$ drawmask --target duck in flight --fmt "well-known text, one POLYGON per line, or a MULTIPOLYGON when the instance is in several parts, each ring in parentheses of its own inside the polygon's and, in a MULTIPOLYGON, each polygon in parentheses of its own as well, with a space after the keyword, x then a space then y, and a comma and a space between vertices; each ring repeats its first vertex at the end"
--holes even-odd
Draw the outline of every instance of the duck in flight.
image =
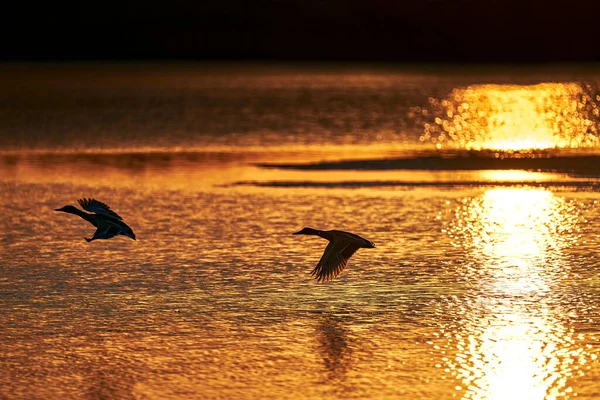
POLYGON ((360 248, 375 248, 374 243, 354 234, 347 232, 335 230, 323 231, 307 227, 298 232, 293 235, 315 235, 327 239, 329 243, 316 267, 312 270, 311 275, 315 277, 319 283, 331 280, 338 276, 344 269, 347 265, 349 258, 360 248))
POLYGON ((136 240, 135 234, 132 230, 122 219, 118 214, 111 210, 109 206, 101 202, 91 198, 87 199, 78 199, 79 206, 93 214, 87 213, 71 205, 67 205, 61 208, 54 210, 77 215, 94 225, 97 229, 92 238, 90 239, 86 237, 85 240, 88 242, 98 239, 108 239, 118 235, 123 235, 129 237, 134 240, 136 240))

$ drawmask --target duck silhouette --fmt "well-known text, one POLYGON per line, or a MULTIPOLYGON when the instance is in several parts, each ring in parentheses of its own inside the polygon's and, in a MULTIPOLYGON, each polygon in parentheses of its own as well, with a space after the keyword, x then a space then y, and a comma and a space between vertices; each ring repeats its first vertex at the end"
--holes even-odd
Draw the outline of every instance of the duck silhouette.
POLYGON ((297 235, 315 235, 327 239, 329 243, 316 267, 312 270, 311 275, 315 277, 319 283, 331 280, 338 276, 346 267, 351 256, 360 248, 375 248, 374 243, 363 238, 355 234, 343 231, 334 230, 324 231, 306 227, 300 231, 292 234, 297 235))
POLYGON ((84 198, 78 200, 79 205, 84 209, 92 213, 87 213, 71 205, 67 205, 54 211, 58 211, 77 215, 89 222, 97 228, 92 238, 83 238, 88 242, 98 239, 108 239, 118 235, 123 235, 129 237, 134 240, 136 240, 134 232, 122 219, 118 214, 111 210, 109 206, 104 203, 92 198, 88 199, 84 198))

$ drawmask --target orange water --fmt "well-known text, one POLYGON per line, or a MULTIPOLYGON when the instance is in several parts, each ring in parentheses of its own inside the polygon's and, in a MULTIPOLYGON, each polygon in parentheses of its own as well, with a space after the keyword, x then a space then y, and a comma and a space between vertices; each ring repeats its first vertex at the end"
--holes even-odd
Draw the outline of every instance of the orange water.
MULTIPOLYGON (((21 113, 71 115, 75 102, 62 106, 38 100, 72 88, 85 98, 82 85, 103 93, 105 85, 67 81, 37 97, 11 92, 21 105, 4 113, 33 143, 33 150, 23 151, 24 138, 0 156, 0 397, 10 399, 129 399, 299 399, 510 399, 597 398, 600 393, 600 312, 598 176, 541 171, 339 170, 308 171, 259 167, 264 163, 290 163, 419 156, 384 135, 381 140, 363 137, 364 143, 347 143, 335 130, 305 145, 281 132, 272 143, 263 143, 256 131, 236 136, 236 143, 206 144, 207 137, 166 135, 167 146, 155 145, 153 132, 124 139, 122 149, 114 145, 125 122, 113 119, 128 103, 135 114, 177 106, 153 103, 156 92, 138 91, 116 99, 117 109, 108 108, 111 90, 97 103, 85 102, 89 115, 68 125, 80 129, 82 148, 68 146, 70 128, 47 141, 30 139, 43 134, 41 119, 26 125, 21 113), (376 243, 376 249, 359 249, 344 272, 332 282, 318 284, 309 276, 327 243, 321 238, 290 235, 304 226, 352 231, 376 243), (94 197, 112 206, 135 231, 138 241, 123 237, 86 243, 94 228, 76 216, 52 211, 81 197, 94 197), (103 109, 112 122, 95 130, 100 119, 103 109)), ((340 73, 292 79, 240 78, 233 83, 264 88, 268 80, 270 96, 286 85, 328 98, 348 86, 349 96, 357 90, 363 101, 392 79, 369 76, 360 79, 340 73)), ((416 87, 425 94, 441 79, 443 88, 461 87, 463 78, 396 78, 394 89, 416 87)), ((142 133, 151 123, 128 120, 142 133)), ((183 85, 158 80, 178 94, 183 85)), ((198 98, 210 95, 194 80, 198 98)), ((62 127, 60 120, 46 119, 46 127, 62 127)), ((217 116, 209 124, 214 127, 228 120, 217 116)), ((124 88, 140 84, 123 78, 124 88)), ((321 126, 309 116, 310 126, 321 126)), ((404 96, 407 105, 417 100, 404 96)))
MULTIPOLYGON (((307 188, 234 185, 249 175, 255 180, 373 181, 377 172, 308 172, 261 171, 253 165, 230 161, 174 162, 168 166, 123 167, 109 155, 104 156, 112 164, 100 174, 86 160, 55 163, 25 161, 3 166, 0 209, 2 277, 0 285, 1 390, 3 398, 439 398, 504 398, 541 399, 559 395, 595 398, 597 391, 600 282, 598 277, 597 191, 527 186, 527 182, 570 181, 563 175, 521 173, 515 186, 494 187, 495 174, 487 187, 403 186, 399 187, 307 188), (353 231, 375 242, 378 248, 359 250, 341 276, 327 284, 317 284, 309 275, 325 246, 323 239, 290 235, 303 226, 353 231), (112 206, 137 233, 137 242, 123 237, 88 244, 82 239, 95 229, 77 217, 52 211, 83 196, 98 198, 112 206)), ((444 174, 394 172, 396 176, 444 181, 444 174)), ((462 178, 482 180, 483 172, 462 178)), ((378 177, 386 180, 392 172, 385 172, 378 177)))

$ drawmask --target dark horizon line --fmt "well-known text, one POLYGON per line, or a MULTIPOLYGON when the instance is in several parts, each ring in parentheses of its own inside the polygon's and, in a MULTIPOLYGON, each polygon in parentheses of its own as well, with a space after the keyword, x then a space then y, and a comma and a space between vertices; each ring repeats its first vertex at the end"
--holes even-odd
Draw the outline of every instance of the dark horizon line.
POLYGON ((326 58, 308 57, 210 57, 170 55, 150 56, 4 56, 0 56, 0 63, 6 64, 21 63, 77 63, 100 62, 130 63, 141 62, 197 62, 218 64, 222 63, 275 64, 288 64, 292 63, 307 64, 331 64, 335 65, 346 64, 395 65, 446 65, 450 66, 471 65, 491 66, 498 65, 535 66, 546 65, 550 66, 595 65, 600 66, 600 57, 587 59, 581 58, 562 59, 552 58, 522 59, 517 58, 509 59, 480 59, 424 58, 403 59, 383 58, 337 57, 326 58))

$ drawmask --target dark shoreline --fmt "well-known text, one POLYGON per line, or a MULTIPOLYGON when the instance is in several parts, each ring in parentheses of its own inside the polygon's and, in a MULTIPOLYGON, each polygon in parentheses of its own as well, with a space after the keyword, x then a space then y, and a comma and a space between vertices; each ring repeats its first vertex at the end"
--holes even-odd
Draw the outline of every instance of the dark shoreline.
POLYGON ((500 155, 484 153, 469 153, 458 155, 430 155, 421 157, 361 160, 350 160, 295 164, 288 163, 284 164, 266 163, 256 164, 260 167, 293 170, 360 170, 373 171, 396 170, 415 170, 456 171, 463 170, 467 171, 480 170, 524 170, 528 171, 566 173, 585 176, 592 175, 600 175, 600 155, 539 156, 534 154, 500 155))
POLYGON ((596 181, 551 181, 547 182, 531 181, 474 181, 462 180, 460 181, 352 181, 330 182, 304 181, 239 181, 227 186, 242 186, 259 187, 282 188, 332 188, 345 189, 374 188, 419 188, 434 187, 440 189, 472 188, 477 187, 505 187, 509 188, 513 187, 550 188, 566 188, 577 191, 598 191, 600 188, 600 182, 596 181))

